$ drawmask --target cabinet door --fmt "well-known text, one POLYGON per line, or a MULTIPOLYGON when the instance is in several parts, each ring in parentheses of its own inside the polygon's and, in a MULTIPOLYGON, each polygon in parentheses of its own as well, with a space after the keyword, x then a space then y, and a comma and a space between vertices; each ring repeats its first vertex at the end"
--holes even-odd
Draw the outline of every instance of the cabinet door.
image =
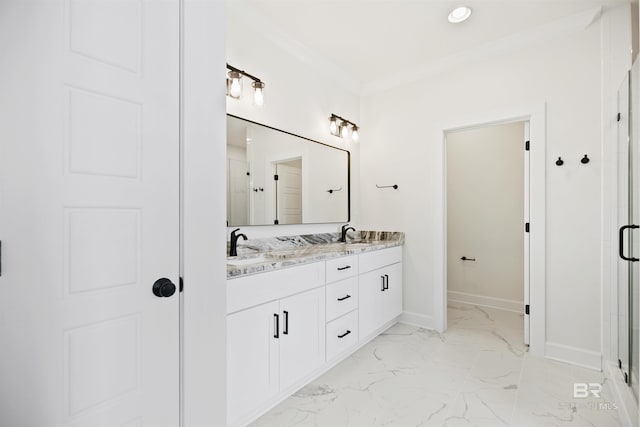
POLYGON ((383 298, 386 292, 384 289, 384 269, 379 269, 361 275, 359 279, 359 332, 360 339, 365 339, 385 322, 383 319, 383 298))
POLYGON ((323 287, 292 296, 281 300, 280 305, 281 332, 280 347, 280 390, 284 390, 311 373, 325 362, 325 291, 323 287))
POLYGON ((278 318, 273 315, 279 314, 279 303, 276 301, 238 312, 227 317, 227 397, 228 425, 235 425, 252 412, 278 393, 279 386, 278 343, 276 322, 278 318))
POLYGON ((383 273, 386 277, 387 284, 387 288, 383 294, 383 308, 382 312, 383 322, 387 322, 398 316, 402 313, 402 264, 398 263, 387 267, 383 269, 383 273))

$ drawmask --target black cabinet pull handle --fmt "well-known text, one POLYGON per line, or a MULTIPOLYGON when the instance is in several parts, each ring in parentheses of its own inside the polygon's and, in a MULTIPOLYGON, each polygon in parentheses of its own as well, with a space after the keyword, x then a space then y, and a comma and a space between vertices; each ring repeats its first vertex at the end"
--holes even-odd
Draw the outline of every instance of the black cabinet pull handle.
POLYGON ((350 267, 352 266, 348 265, 343 267, 338 267, 337 269, 338 271, 342 271, 348 269, 352 268, 350 267))
POLYGON ((385 278, 383 274, 381 277, 380 275, 381 281, 382 279, 381 291, 385 291, 386 287, 385 286, 385 278))
POLYGON ((640 260, 640 259, 633 257, 626 257, 624 254, 624 231, 627 229, 635 229, 640 228, 640 226, 632 224, 633 225, 628 225, 622 226, 619 230, 619 255, 622 259, 627 261, 636 262, 640 260))
POLYGON ((284 317, 283 335, 288 335, 288 325, 289 315, 288 311, 283 311, 284 317))
POLYGON ((349 331, 348 329, 346 332, 342 334, 337 336, 340 340, 341 339, 345 337, 351 333, 350 329, 349 331))
POLYGON ((278 339, 279 337, 279 315, 275 313, 274 314, 274 334, 274 338, 278 339))
POLYGON ((341 298, 337 298, 338 301, 343 301, 349 298, 351 298, 351 295, 347 294, 347 295, 341 298))
POLYGON ((388 290, 389 288, 389 278, 388 274, 386 274, 384 275, 385 279, 385 290, 388 290))
POLYGON ((476 259, 474 258, 469 258, 465 256, 464 256, 460 258, 461 260, 466 261, 474 261, 475 263, 476 259))

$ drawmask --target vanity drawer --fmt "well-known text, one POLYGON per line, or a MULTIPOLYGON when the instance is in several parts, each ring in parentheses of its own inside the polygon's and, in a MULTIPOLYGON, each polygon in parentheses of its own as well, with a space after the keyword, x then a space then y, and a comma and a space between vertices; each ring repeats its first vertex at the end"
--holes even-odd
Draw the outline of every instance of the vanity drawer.
POLYGON ((358 277, 353 277, 327 285, 326 290, 326 317, 327 321, 330 321, 357 308, 358 306, 358 277))
POLYGON ((358 275, 358 255, 353 255, 334 259, 326 261, 326 278, 327 284, 358 275))
POLYGON ((359 259, 360 273, 365 273, 389 265, 401 262, 402 260, 402 246, 398 246, 389 248, 365 253, 359 255, 359 259))
POLYGON ((326 329, 326 341, 327 361, 328 361, 348 350, 358 342, 358 310, 355 310, 327 324, 326 329))

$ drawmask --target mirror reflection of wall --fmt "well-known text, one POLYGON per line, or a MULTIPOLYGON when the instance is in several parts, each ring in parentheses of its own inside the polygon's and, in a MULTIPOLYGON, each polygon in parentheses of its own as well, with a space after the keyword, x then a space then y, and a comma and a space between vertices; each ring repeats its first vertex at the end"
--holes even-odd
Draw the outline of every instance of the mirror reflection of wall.
POLYGON ((227 115, 227 226, 345 222, 349 220, 349 152, 236 117, 227 115))

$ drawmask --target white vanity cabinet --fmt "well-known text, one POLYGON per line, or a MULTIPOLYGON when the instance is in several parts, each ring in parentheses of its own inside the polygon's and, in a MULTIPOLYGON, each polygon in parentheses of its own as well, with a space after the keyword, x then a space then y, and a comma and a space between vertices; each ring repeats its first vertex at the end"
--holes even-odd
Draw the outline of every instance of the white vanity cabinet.
POLYGON ((402 313, 402 256, 401 247, 394 247, 380 251, 367 253, 360 255, 360 262, 361 274, 359 278, 359 331, 361 339, 366 339, 384 325, 402 313))
POLYGON ((249 418, 267 405, 282 392, 299 382, 322 366, 325 361, 325 313, 324 262, 230 280, 227 287, 227 426, 242 425, 249 418))
POLYGON ((239 277, 227 280, 227 425, 231 427, 244 426, 315 377, 319 375, 366 343, 402 313, 402 246, 355 254, 268 272, 239 277))

